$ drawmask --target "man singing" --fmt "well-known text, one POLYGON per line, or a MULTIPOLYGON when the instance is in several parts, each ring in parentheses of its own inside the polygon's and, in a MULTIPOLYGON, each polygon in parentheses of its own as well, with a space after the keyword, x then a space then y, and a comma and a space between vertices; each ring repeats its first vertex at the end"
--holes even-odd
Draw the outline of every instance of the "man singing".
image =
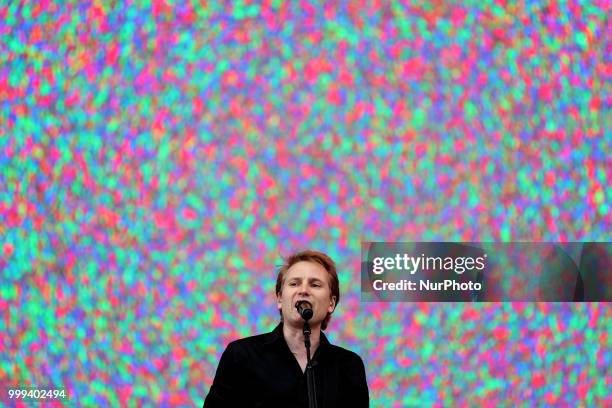
POLYGON ((279 270, 276 283, 277 306, 281 317, 280 323, 272 332, 241 339, 230 343, 221 357, 213 383, 204 403, 204 408, 225 407, 309 407, 307 384, 307 354, 303 329, 305 321, 297 306, 312 309, 312 316, 308 321, 311 330, 310 341, 311 368, 314 379, 314 393, 317 407, 368 407, 369 397, 364 365, 361 359, 356 353, 331 344, 323 333, 340 299, 339 282, 334 261, 322 252, 307 250, 289 256, 279 270))

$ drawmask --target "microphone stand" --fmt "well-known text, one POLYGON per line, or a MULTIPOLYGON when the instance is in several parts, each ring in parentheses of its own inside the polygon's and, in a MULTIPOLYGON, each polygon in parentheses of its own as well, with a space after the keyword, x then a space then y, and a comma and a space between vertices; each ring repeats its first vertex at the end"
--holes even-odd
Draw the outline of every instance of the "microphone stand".
POLYGON ((311 361, 310 350, 311 343, 310 342, 310 338, 311 330, 307 320, 306 322, 305 320, 303 329, 304 339, 307 355, 307 363, 305 373, 306 371, 307 388, 309 404, 309 408, 317 408, 316 390, 315 383, 314 371, 313 366, 311 361))

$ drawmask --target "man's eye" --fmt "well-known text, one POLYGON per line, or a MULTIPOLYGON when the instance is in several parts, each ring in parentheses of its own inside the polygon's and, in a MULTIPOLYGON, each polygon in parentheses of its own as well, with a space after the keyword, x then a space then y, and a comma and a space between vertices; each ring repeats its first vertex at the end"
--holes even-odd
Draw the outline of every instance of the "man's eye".
POLYGON ((296 282, 291 282, 290 281, 289 286, 296 286, 297 285, 296 282))
POLYGON ((319 287, 322 286, 318 283, 313 283, 312 287, 313 286, 315 287, 319 287))

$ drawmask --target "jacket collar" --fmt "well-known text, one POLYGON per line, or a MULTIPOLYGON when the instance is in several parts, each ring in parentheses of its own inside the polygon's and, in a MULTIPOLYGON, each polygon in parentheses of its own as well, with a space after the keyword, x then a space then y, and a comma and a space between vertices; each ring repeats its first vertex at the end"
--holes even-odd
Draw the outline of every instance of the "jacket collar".
MULTIPOLYGON (((266 337, 264 341, 264 345, 270 345, 275 344, 281 341, 285 342, 283 331, 283 324, 281 321, 272 332, 266 334, 266 337)), ((319 348, 322 345, 327 345, 330 343, 322 330, 320 333, 320 337, 319 348)))

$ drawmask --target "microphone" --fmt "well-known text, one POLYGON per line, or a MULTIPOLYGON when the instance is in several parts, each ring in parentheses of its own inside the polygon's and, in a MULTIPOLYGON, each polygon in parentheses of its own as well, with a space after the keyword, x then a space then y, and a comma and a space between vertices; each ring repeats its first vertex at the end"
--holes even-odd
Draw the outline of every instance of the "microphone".
POLYGON ((298 312, 302 318, 306 321, 310 320, 313 316, 313 312, 311 303, 307 301, 303 300, 301 300, 296 302, 295 306, 298 312))

